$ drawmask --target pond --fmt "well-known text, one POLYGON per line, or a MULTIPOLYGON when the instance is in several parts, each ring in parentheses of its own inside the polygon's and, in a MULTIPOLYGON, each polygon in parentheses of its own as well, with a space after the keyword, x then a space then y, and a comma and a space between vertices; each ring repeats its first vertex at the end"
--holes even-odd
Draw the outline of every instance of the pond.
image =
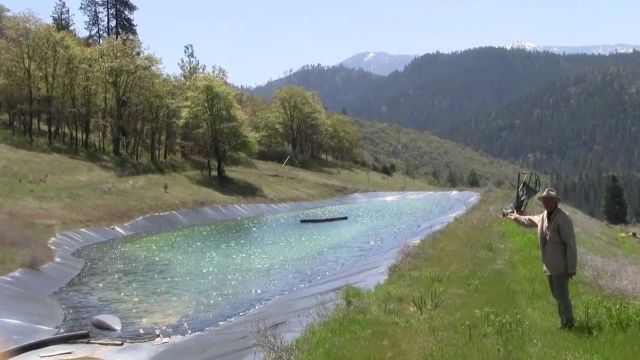
POLYGON ((414 193, 409 196, 391 196, 386 198, 221 222, 144 236, 134 236, 91 245, 76 251, 75 255, 85 260, 86 265, 76 278, 53 295, 66 311, 62 331, 88 330, 90 319, 96 314, 109 313, 121 317, 123 328, 117 337, 133 339, 154 334, 181 335, 202 331, 234 318, 280 296, 303 288, 355 263, 364 258, 387 252, 392 253, 409 240, 427 233, 430 227, 440 224, 465 211, 477 194, 468 192, 414 193), (332 217, 347 216, 349 220, 325 223, 303 224, 299 219, 332 217))

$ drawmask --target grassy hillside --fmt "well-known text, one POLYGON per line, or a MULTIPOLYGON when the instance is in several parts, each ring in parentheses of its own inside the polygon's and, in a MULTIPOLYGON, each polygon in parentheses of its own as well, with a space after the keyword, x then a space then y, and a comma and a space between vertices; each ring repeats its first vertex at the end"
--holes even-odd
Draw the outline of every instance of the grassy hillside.
POLYGON ((121 175, 121 165, 108 158, 91 158, 90 162, 85 154, 73 155, 51 152, 47 147, 36 144, 33 149, 23 149, 17 144, 7 144, 12 139, 0 131, 0 247, 0 273, 6 273, 20 266, 36 265, 51 258, 45 243, 54 233, 79 227, 106 225, 126 221, 146 213, 216 204, 251 202, 279 202, 322 199, 356 191, 409 190, 423 190, 434 188, 424 180, 414 179, 399 175, 388 177, 379 173, 353 169, 324 167, 311 171, 261 161, 251 161, 229 168, 229 174, 233 180, 224 186, 203 177, 198 170, 188 169, 163 174, 121 175))
POLYGON ((459 144, 439 138, 426 132, 417 131, 376 122, 364 121, 355 121, 362 135, 361 142, 369 158, 379 158, 386 162, 392 162, 398 165, 405 173, 420 177, 424 176, 433 178, 437 176, 440 183, 447 184, 448 171, 454 171, 459 179, 459 184, 465 184, 469 173, 473 169, 479 176, 481 185, 493 184, 498 185, 511 183, 519 168, 505 161, 496 159, 465 147, 459 144))
MULTIPOLYGON (((640 302, 614 293, 638 296, 631 287, 616 288, 615 281, 606 282, 606 287, 598 286, 598 279, 604 279, 607 274, 594 272, 593 258, 603 262, 613 262, 619 252, 628 253, 615 230, 570 208, 576 226, 580 258, 579 274, 570 284, 577 322, 576 330, 568 332, 558 329, 557 313, 539 259, 535 234, 499 217, 499 204, 507 200, 508 193, 489 191, 472 211, 427 241, 421 243, 391 268, 388 280, 371 292, 351 288, 344 290, 342 303, 328 320, 312 328, 294 342, 296 359, 472 359, 479 358, 540 359, 633 359, 640 350, 640 302)), ((637 266, 637 257, 627 266, 637 266)), ((631 246, 638 250, 637 239, 631 246)))

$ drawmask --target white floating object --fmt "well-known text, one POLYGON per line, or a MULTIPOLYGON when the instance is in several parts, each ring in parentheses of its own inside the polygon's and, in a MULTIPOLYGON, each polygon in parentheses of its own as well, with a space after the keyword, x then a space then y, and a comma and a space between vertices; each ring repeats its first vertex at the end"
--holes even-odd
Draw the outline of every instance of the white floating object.
POLYGON ((120 331, 122 327, 121 322, 119 318, 113 315, 102 314, 96 316, 92 318, 91 323, 95 328, 103 330, 116 331, 120 331))

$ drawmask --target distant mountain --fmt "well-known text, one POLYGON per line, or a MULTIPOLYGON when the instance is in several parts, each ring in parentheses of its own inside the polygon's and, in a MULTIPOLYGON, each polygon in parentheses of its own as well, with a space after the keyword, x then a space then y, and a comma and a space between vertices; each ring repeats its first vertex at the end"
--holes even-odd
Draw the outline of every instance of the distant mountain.
POLYGON ((621 44, 607 45, 609 44, 599 45, 575 46, 564 46, 546 45, 540 46, 524 41, 517 41, 507 45, 507 48, 512 49, 516 48, 533 51, 548 51, 560 54, 581 54, 604 55, 626 53, 630 53, 635 50, 640 51, 640 45, 621 44))
MULTIPOLYGON (((377 51, 372 51, 368 52, 361 52, 343 61, 338 64, 353 69, 361 69, 376 74, 385 76, 394 71, 401 71, 408 64, 419 56, 415 55, 390 54, 385 52, 377 51)), ((621 43, 612 45, 607 44, 599 45, 574 46, 538 45, 525 41, 516 41, 506 46, 507 49, 521 49, 531 51, 547 51, 559 54, 576 54, 605 55, 626 53, 630 53, 635 50, 640 51, 640 45, 633 45, 621 43)))
POLYGON ((417 56, 415 55, 396 55, 383 52, 362 52, 351 57, 341 62, 340 65, 354 69, 361 69, 379 75, 387 75, 394 71, 400 71, 417 56))

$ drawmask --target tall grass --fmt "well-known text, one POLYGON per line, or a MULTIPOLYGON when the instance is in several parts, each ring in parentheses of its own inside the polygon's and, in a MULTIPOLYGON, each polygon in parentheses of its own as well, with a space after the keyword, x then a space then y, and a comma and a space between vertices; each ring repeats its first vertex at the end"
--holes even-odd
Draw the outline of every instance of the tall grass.
POLYGON ((292 346, 287 343, 284 337, 278 330, 278 325, 268 325, 263 322, 256 322, 254 325, 253 336, 254 334, 255 343, 260 351, 260 352, 265 359, 274 360, 287 360, 294 359, 296 355, 296 350, 295 346, 292 346))

